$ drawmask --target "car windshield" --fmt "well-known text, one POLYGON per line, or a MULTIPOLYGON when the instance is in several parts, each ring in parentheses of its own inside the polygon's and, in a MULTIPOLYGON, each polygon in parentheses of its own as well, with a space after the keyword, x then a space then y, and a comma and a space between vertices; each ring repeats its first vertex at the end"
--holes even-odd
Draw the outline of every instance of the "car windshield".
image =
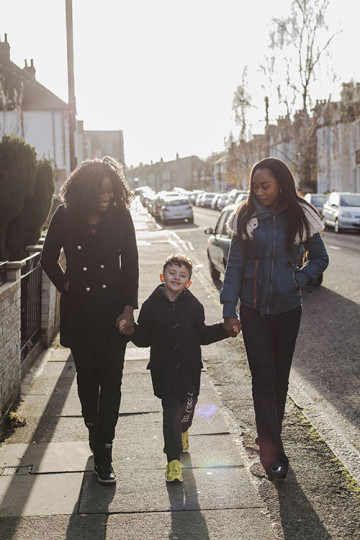
POLYGON ((341 197, 340 202, 341 206, 348 206, 359 207, 360 205, 360 193, 357 193, 353 194, 349 194, 341 195, 341 197))
POLYGON ((164 204, 167 206, 175 206, 188 205, 189 203, 187 200, 183 199, 174 199, 166 201, 165 202, 164 204))
POLYGON ((311 203, 314 205, 318 204, 323 205, 327 198, 327 196, 325 195, 320 194, 318 195, 312 195, 311 198, 311 203))

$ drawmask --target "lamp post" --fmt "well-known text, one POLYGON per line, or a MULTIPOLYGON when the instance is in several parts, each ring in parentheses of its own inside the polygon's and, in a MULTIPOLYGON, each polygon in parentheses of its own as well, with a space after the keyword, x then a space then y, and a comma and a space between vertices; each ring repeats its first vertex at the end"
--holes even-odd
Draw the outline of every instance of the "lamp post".
POLYGON ((75 148, 74 137, 76 125, 76 105, 75 98, 74 75, 74 65, 73 42, 73 30, 72 7, 72 0, 65 0, 66 6, 66 23, 67 45, 67 57, 68 79, 68 107, 69 129, 70 164, 71 171, 74 170, 77 164, 77 160, 75 154, 75 148))

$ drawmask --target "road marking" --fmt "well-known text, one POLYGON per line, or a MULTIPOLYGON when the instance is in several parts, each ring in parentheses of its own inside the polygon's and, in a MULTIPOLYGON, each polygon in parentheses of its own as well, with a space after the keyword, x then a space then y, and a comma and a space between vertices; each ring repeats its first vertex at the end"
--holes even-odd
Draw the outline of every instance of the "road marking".
POLYGON ((327 247, 335 250, 341 250, 341 248, 337 246, 332 245, 328 245, 327 247))

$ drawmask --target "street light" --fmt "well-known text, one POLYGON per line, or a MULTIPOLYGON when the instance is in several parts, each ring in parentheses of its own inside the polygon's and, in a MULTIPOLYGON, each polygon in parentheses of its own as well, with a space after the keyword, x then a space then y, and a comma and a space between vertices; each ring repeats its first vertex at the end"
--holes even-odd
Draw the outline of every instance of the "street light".
POLYGON ((69 129, 70 164, 71 171, 74 170, 77 164, 77 160, 75 154, 74 136, 76 123, 76 105, 75 98, 74 75, 74 65, 73 42, 73 30, 72 7, 72 0, 65 0, 66 6, 66 23, 67 45, 67 57, 68 79, 68 107, 69 129))

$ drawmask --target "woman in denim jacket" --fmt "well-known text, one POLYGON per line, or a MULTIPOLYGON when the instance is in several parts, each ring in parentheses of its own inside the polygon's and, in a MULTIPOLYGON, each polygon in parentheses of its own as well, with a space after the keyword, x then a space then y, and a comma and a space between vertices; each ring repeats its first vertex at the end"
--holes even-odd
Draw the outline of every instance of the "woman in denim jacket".
POLYGON ((288 470, 288 460, 282 444, 281 433, 290 370, 301 318, 301 288, 316 280, 328 265, 328 256, 321 235, 323 224, 317 211, 297 194, 293 176, 284 162, 275 158, 266 158, 254 165, 250 177, 250 192, 247 202, 238 208, 229 224, 233 237, 223 286, 220 297, 223 308, 225 330, 230 334, 241 327, 252 377, 252 389, 261 462, 270 480, 286 477, 288 470), (240 297, 240 316, 238 319, 236 309, 240 297), (306 262, 299 266, 299 262, 306 254, 306 262))

